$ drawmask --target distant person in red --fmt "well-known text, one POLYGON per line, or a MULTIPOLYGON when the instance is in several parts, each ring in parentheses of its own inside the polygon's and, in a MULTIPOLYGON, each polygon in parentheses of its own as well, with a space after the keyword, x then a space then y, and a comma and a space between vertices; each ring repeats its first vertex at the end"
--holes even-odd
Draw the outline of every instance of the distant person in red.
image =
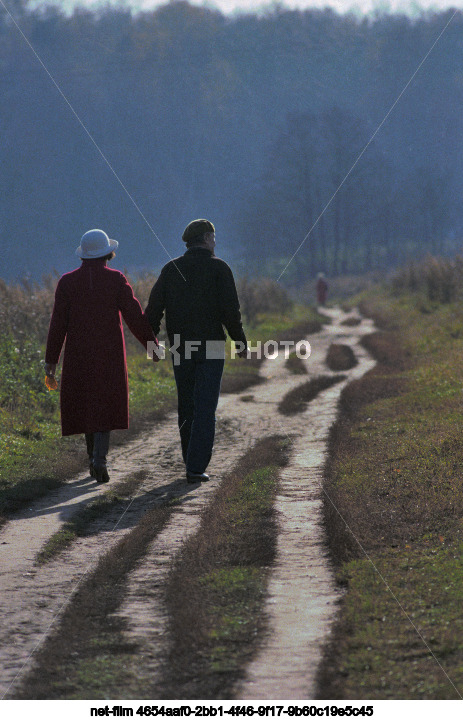
MULTIPOLYGON (((107 268, 107 262, 114 257, 118 242, 110 239, 104 231, 95 228, 84 234, 75 253, 83 260, 80 268, 63 275, 58 282, 48 336, 45 360, 45 371, 48 376, 54 376, 64 342, 66 340, 62 370, 60 395, 62 436, 85 433, 90 464, 90 473, 100 484, 109 481, 106 460, 111 430, 128 428, 128 383, 124 337, 121 316, 133 334, 146 349, 148 341, 157 342, 148 321, 125 276, 121 272, 107 268)), ((159 360, 154 353, 153 360, 159 360)))
POLYGON ((317 301, 318 305, 324 306, 326 302, 327 295, 328 289, 328 285, 325 276, 323 272, 318 273, 316 287, 317 301))

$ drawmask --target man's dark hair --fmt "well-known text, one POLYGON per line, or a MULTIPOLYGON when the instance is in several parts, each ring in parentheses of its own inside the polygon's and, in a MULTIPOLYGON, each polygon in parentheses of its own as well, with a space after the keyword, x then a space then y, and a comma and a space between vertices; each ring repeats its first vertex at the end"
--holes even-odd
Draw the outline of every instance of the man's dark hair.
POLYGON ((207 231, 202 234, 193 238, 192 238, 186 242, 186 247, 189 248, 199 245, 200 245, 205 242, 205 236, 211 232, 212 231, 207 231))
POLYGON ((204 236, 206 233, 215 232, 214 225, 209 220, 203 219, 197 219, 190 222, 183 232, 182 239, 187 245, 188 248, 192 244, 202 243, 204 240, 204 236))

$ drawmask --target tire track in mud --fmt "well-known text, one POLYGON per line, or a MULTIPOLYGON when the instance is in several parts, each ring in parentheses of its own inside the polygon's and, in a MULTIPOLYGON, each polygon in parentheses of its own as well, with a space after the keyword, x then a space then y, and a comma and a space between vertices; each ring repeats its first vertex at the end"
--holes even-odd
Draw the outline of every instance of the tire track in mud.
POLYGON ((346 382, 363 374, 373 363, 358 343, 360 337, 372 330, 371 322, 363 320, 359 326, 347 328, 339 324, 345 316, 340 310, 328 310, 333 322, 311 337, 312 355, 306 361, 310 377, 326 373, 325 356, 330 344, 339 340, 353 347, 360 362, 341 383, 323 392, 305 412, 292 419, 278 415, 277 406, 286 393, 301 383, 301 378, 288 372, 282 357, 264 362, 261 371, 267 382, 248 390, 244 395, 253 395, 253 402, 243 403, 237 395, 223 395, 219 401, 216 446, 210 467, 211 481, 198 487, 185 484, 175 414, 111 455, 111 478, 117 480, 143 469, 147 476, 116 528, 121 514, 106 517, 94 530, 94 534, 78 539, 73 546, 45 566, 34 567, 34 556, 44 542, 79 506, 104 491, 83 473, 32 506, 0 531, 0 589, 2 610, 0 620, 0 696, 14 696, 14 687, 34 661, 33 652, 41 644, 82 578, 95 567, 98 558, 136 525, 145 511, 162 499, 181 497, 181 503, 172 520, 150 546, 142 562, 130 573, 126 597, 117 615, 125 621, 127 638, 137 643, 146 672, 155 681, 161 656, 166 647, 166 612, 163 605, 162 591, 171 560, 185 539, 199 527, 200 514, 219 481, 260 436, 286 433, 294 442, 290 465, 283 471, 278 506, 281 521, 277 560, 270 584, 267 611, 270 619, 269 632, 259 655, 247 670, 247 680, 236 688, 236 698, 308 698, 313 694, 315 673, 321 649, 335 611, 337 594, 325 552, 321 525, 321 496, 320 481, 328 430, 336 415, 337 399, 346 382), (278 679, 270 671, 278 668, 278 679))
POLYGON ((15 517, 0 531, 0 697, 5 696, 13 682, 17 682, 33 662, 33 653, 45 638, 84 576, 94 569, 99 557, 133 528, 147 509, 159 500, 186 493, 188 489, 181 474, 182 465, 176 457, 176 444, 173 439, 178 432, 175 418, 170 418, 159 429, 155 450, 149 442, 151 434, 144 434, 111 455, 111 477, 115 480, 145 469, 146 478, 122 514, 120 510, 106 515, 89 530, 89 535, 76 540, 70 548, 45 565, 35 566, 35 556, 45 542, 79 507, 102 494, 109 487, 99 485, 85 473, 80 474, 15 517), (158 462, 158 471, 153 481, 151 470, 153 459, 158 462))
MULTIPOLYGON (((280 521, 280 530, 277 542, 277 554, 269 586, 265 612, 269 619, 269 629, 258 653, 247 669, 245 680, 237 685, 235 692, 238 699, 310 699, 315 697, 317 672, 324 646, 336 613, 340 592, 335 583, 333 570, 329 558, 322 521, 323 505, 323 471, 326 460, 328 433, 337 416, 338 400, 342 390, 348 382, 361 376, 374 365, 367 352, 358 344, 358 335, 343 337, 344 331, 337 323, 333 313, 332 332, 354 347, 359 364, 345 375, 345 380, 324 390, 295 418, 288 422, 287 415, 280 423, 281 430, 292 435, 293 445, 290 463, 282 470, 276 508, 280 521)), ((319 357, 315 358, 309 372, 316 367, 318 376, 327 372, 319 357)))

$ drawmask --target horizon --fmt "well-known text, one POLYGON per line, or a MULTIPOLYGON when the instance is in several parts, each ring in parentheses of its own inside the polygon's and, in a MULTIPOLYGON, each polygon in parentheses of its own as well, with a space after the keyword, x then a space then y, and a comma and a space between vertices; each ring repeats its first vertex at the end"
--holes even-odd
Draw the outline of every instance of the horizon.
MULTIPOLYGON (((463 0, 455 3, 444 0, 431 0, 419 3, 414 0, 288 0, 282 2, 275 0, 257 2, 253 0, 185 0, 188 4, 220 12, 231 17, 247 14, 263 15, 278 9, 287 10, 317 10, 321 11, 330 9, 340 15, 352 15, 359 18, 368 17, 373 18, 379 15, 405 15, 412 18, 417 18, 425 14, 439 13, 454 9, 463 9, 463 0)), ((55 0, 33 0, 28 6, 34 9, 42 7, 58 7, 66 14, 71 14, 75 9, 80 8, 95 11, 111 8, 131 11, 135 14, 142 12, 149 12, 163 6, 183 1, 181 0, 67 0, 63 1, 55 0)))

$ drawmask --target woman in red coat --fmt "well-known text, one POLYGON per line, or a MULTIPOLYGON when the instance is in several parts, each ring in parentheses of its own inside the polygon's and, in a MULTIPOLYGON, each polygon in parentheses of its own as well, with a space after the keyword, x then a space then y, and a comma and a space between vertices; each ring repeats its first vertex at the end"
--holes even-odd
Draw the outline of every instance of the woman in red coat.
POLYGON ((61 380, 61 423, 63 436, 85 433, 90 461, 90 472, 98 482, 107 482, 109 477, 106 467, 106 456, 109 445, 110 430, 128 428, 128 384, 124 338, 121 315, 139 342, 146 348, 148 341, 156 341, 150 326, 126 278, 121 272, 108 268, 106 264, 114 255, 114 250, 118 245, 117 241, 111 240, 103 230, 91 230, 84 234, 76 253, 82 260, 81 267, 62 276, 57 284, 54 307, 49 328, 45 361, 46 375, 54 375, 64 342, 66 339, 61 380))
POLYGON ((318 305, 324 306, 326 302, 327 293, 328 289, 328 285, 325 276, 323 272, 318 273, 316 286, 317 300, 318 305))

